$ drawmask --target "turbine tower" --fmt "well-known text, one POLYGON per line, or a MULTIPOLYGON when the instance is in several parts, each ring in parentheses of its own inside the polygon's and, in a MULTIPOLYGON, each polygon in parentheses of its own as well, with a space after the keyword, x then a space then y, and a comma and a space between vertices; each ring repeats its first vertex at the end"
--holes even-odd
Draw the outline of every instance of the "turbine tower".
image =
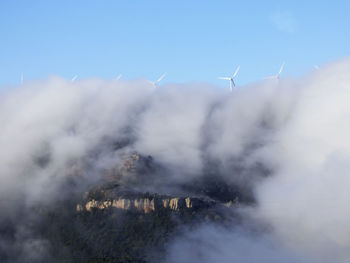
POLYGON ((152 84, 154 87, 155 88, 157 88, 159 83, 167 74, 168 73, 164 73, 162 76, 155 81, 154 82, 149 80, 148 82, 152 84))
POLYGON ((237 75, 240 68, 240 66, 238 66, 236 70, 232 76, 233 77, 218 77, 218 79, 229 80, 230 82, 230 89, 231 93, 233 91, 233 87, 235 87, 236 86, 234 80, 234 79, 237 75))
POLYGON ((20 84, 23 85, 24 79, 23 73, 21 73, 21 75, 20 84))
POLYGON ((275 79, 279 80, 280 79, 280 75, 283 70, 285 63, 286 62, 283 62, 278 73, 278 74, 271 76, 265 77, 265 79, 275 79))
POLYGON ((77 79, 78 75, 75 75, 71 80, 72 83, 77 79))

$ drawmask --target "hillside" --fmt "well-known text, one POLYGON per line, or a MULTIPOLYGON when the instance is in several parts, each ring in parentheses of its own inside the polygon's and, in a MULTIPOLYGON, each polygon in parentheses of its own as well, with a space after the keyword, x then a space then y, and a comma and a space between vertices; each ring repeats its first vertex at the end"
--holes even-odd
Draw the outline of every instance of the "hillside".
MULTIPOLYGON (((163 168, 158 166, 152 157, 146 157, 133 153, 123 157, 122 161, 103 175, 99 181, 86 186, 84 191, 77 191, 52 204, 42 204, 31 208, 31 214, 35 213, 37 217, 29 218, 23 217, 19 223, 30 226, 32 236, 43 242, 39 247, 40 257, 50 262, 160 262, 165 258, 168 242, 205 222, 216 222, 221 224, 239 222, 239 218, 235 212, 242 202, 247 202, 236 188, 227 184, 215 177, 204 177, 200 180, 172 187, 167 195, 165 189, 149 188, 145 182, 139 183, 145 179, 156 178, 163 168)), ((16 229, 9 218, 1 218, 0 234, 13 246, 10 250, 0 254, 5 262, 11 262, 16 256, 15 245, 16 229)), ((21 218, 21 214, 28 214, 25 207, 18 207, 14 216, 21 218)), ((63 188, 77 188, 76 182, 70 180, 63 188)), ((36 262, 35 256, 27 258, 28 262, 36 262)))

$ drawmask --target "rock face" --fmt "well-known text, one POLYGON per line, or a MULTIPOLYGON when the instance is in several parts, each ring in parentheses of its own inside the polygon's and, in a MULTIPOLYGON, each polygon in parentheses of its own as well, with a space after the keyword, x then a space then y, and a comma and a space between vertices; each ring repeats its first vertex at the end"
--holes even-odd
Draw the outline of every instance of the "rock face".
POLYGON ((199 198, 193 197, 172 197, 166 197, 152 196, 154 197, 138 198, 120 198, 108 200, 97 200, 93 199, 81 204, 77 204, 76 209, 77 212, 88 211, 90 212, 94 209, 98 209, 100 210, 113 208, 127 210, 134 210, 148 214, 147 213, 161 209, 169 209, 174 211, 178 211, 181 209, 196 209, 207 208, 215 206, 217 203, 211 200, 204 200, 199 198))
POLYGON ((166 209, 170 211, 180 211, 184 209, 187 211, 201 210, 211 208, 215 206, 228 207, 237 205, 239 197, 230 187, 223 182, 213 181, 214 176, 211 176, 209 181, 205 178, 200 181, 191 183, 189 188, 182 185, 178 186, 181 190, 182 196, 175 196, 171 194, 149 194, 144 186, 156 180, 159 182, 159 178, 157 172, 164 171, 156 163, 151 156, 146 157, 137 153, 133 153, 121 157, 121 162, 115 167, 108 171, 104 179, 98 187, 85 193, 83 197, 76 207, 77 212, 98 210, 115 209, 128 210, 141 212, 146 214, 162 209, 166 209))
POLYGON ((131 179, 129 178, 138 175, 145 176, 154 173, 155 165, 151 156, 143 156, 139 154, 134 152, 134 153, 127 155, 121 157, 122 159, 121 163, 117 166, 107 171, 106 178, 109 181, 118 181, 126 179, 131 179))

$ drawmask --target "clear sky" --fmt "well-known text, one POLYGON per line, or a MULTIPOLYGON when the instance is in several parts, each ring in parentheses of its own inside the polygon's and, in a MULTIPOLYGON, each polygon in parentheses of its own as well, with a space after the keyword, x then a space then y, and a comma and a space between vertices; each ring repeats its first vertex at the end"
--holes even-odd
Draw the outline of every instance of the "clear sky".
POLYGON ((237 78, 237 84, 244 84, 258 80, 277 71, 282 61, 286 61, 284 76, 300 75, 312 69, 315 64, 319 65, 348 56, 350 48, 350 0, 316 1, 274 1, 270 0, 240 1, 191 1, 187 0, 165 1, 138 1, 134 0, 116 1, 101 0, 49 1, 0 0, 0 86, 19 83, 22 71, 25 79, 44 78, 53 73, 70 79, 76 74, 81 78, 96 76, 104 78, 112 78, 122 73, 124 79, 144 77, 156 80, 164 71, 169 73, 163 82, 176 82, 201 81, 226 86, 226 81, 216 80, 217 76, 232 75, 236 66, 241 65, 241 70, 237 78))

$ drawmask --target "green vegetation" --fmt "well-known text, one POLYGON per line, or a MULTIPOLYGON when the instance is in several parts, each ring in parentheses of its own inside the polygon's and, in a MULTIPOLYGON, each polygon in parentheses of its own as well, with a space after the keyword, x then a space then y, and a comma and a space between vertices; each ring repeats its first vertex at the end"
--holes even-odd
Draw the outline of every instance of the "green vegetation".
POLYGON ((124 211, 115 209, 103 210, 93 210, 92 212, 74 213, 72 210, 71 213, 64 212, 60 209, 48 212, 45 216, 46 220, 37 226, 36 232, 41 236, 51 242, 52 248, 51 255, 55 258, 57 262, 154 262, 154 259, 162 257, 162 253, 164 253, 165 245, 169 238, 174 235, 177 225, 176 221, 172 219, 172 215, 170 211, 166 210, 159 211, 159 213, 142 214, 131 211, 124 211))

